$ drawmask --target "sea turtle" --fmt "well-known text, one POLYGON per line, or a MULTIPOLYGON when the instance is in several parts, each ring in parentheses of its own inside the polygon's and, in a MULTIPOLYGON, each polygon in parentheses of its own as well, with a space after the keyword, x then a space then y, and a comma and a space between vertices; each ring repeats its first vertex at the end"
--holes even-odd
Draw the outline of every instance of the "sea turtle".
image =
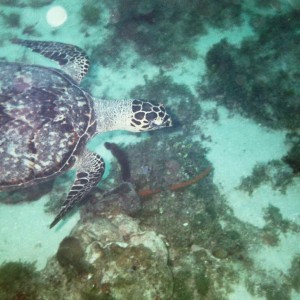
POLYGON ((87 72, 89 65, 88 59, 84 51, 76 46, 58 42, 36 41, 13 39, 13 43, 25 46, 38 53, 59 63, 62 70, 37 65, 0 61, 0 190, 4 191, 28 186, 51 179, 74 167, 76 171, 76 177, 72 187, 58 214, 51 224, 50 228, 57 224, 75 204, 81 201, 99 182, 104 172, 105 164, 100 155, 90 151, 86 147, 87 142, 98 133, 114 130, 126 130, 134 132, 147 131, 172 126, 171 119, 162 104, 153 104, 149 102, 136 99, 128 100, 96 100, 87 92, 78 85, 87 72))

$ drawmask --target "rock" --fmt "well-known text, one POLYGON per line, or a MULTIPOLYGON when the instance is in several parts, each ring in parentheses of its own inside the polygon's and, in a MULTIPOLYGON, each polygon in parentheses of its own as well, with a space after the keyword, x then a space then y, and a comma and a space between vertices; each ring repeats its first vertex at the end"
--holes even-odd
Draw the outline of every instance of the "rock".
MULTIPOLYGON (((51 295, 47 292, 47 299, 77 299, 79 294, 84 299, 131 299, 147 300, 158 299, 170 299, 173 292, 173 277, 168 264, 168 250, 162 238, 153 231, 143 231, 136 220, 123 214, 113 215, 110 219, 102 218, 94 219, 92 223, 79 224, 72 230, 71 235, 60 245, 60 253, 63 258, 63 262, 74 266, 74 258, 78 257, 80 261, 84 261, 89 267, 88 272, 74 272, 73 276, 67 276, 64 271, 65 265, 53 258, 49 263, 44 271, 45 277, 51 278, 56 277, 55 282, 65 283, 51 287, 56 294, 51 295), (76 254, 67 252, 71 244, 75 245, 77 249, 76 254), (69 259, 71 256, 71 264, 69 259)), ((48 286, 48 291, 52 289, 48 286)))

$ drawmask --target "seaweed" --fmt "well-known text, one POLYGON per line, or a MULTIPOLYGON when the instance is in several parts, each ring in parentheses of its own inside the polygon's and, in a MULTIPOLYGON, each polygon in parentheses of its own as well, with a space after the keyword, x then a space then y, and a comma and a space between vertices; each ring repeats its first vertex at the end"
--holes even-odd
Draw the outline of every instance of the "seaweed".
POLYGON ((199 271, 195 273, 195 285, 198 292, 200 296, 206 296, 209 290, 210 286, 210 279, 206 276, 204 272, 199 271))
POLYGON ((291 184, 294 175, 291 168, 284 163, 280 160, 271 160, 267 164, 259 163, 254 166, 252 170, 252 174, 248 176, 242 178, 238 189, 242 190, 246 192, 250 195, 258 188, 263 184, 267 184, 271 186, 274 190, 278 190, 284 194, 289 184, 291 184))
POLYGON ((292 147, 288 152, 286 156, 283 159, 283 161, 287 163, 292 169, 294 174, 299 174, 300 172, 300 143, 297 143, 292 146, 292 147))
POLYGON ((110 60, 109 57, 104 58, 103 53, 113 52, 115 62, 116 56, 120 56, 123 49, 130 44, 142 57, 159 66, 171 66, 175 63, 180 62, 185 56, 193 60, 199 56, 196 48, 193 43, 195 39, 206 33, 207 26, 222 28, 241 23, 241 11, 242 5, 228 0, 216 3, 212 1, 189 0, 188 3, 170 0, 162 1, 157 0, 151 1, 124 0, 116 2, 113 6, 110 1, 106 1, 106 5, 111 9, 111 19, 108 26, 112 30, 112 34, 108 37, 100 47, 103 51, 99 51, 99 44, 93 49, 98 53, 99 59, 110 60))
POLYGON ((38 8, 49 5, 54 1, 52 0, 29 0, 29 6, 33 8, 38 8))
POLYGON ((267 283, 262 285, 262 288, 265 293, 266 300, 290 300, 291 298, 291 292, 290 288, 288 284, 271 283, 267 283))
POLYGON ((87 24, 90 25, 95 25, 99 22, 100 18, 100 10, 98 6, 97 8, 97 3, 94 1, 89 1, 92 3, 86 3, 82 5, 80 13, 81 15, 82 20, 87 24))
POLYGON ((1 0, 1 5, 11 6, 14 7, 23 5, 21 3, 21 1, 17 0, 16 0, 1 0))
POLYGON ((279 208, 269 204, 269 206, 265 209, 265 213, 264 218, 265 219, 267 224, 265 227, 266 228, 272 228, 274 232, 274 230, 278 229, 283 232, 287 232, 291 224, 290 225, 290 221, 284 219, 281 213, 279 208))
POLYGON ((291 264, 291 268, 289 270, 289 275, 291 282, 292 287, 298 292, 300 292, 300 255, 298 254, 296 255, 295 255, 293 259, 291 264))
POLYGON ((193 299, 193 293, 189 287, 188 282, 191 277, 192 277, 192 273, 190 270, 186 270, 182 269, 174 275, 174 299, 193 299))
POLYGON ((298 99, 300 94, 300 90, 297 84, 299 73, 297 66, 299 54, 297 31, 299 24, 299 16, 294 11, 276 16, 265 17, 263 26, 256 28, 258 36, 245 39, 240 46, 233 45, 223 40, 214 45, 208 52, 205 59, 207 70, 204 81, 199 84, 199 93, 205 99, 213 99, 225 105, 228 109, 254 119, 261 124, 276 129, 281 128, 298 129, 300 120, 300 107, 298 99), (275 66, 270 69, 270 65, 275 66))
POLYGON ((12 27, 16 28, 20 26, 20 21, 21 17, 20 14, 16 13, 12 13, 8 14, 7 15, 2 12, 0 14, 1 14, 5 22, 8 27, 12 27))
POLYGON ((17 262, 10 262, 0 265, 0 292, 1 300, 9 300, 14 299, 31 300, 38 299, 38 289, 40 285, 38 274, 35 268, 34 264, 17 262))

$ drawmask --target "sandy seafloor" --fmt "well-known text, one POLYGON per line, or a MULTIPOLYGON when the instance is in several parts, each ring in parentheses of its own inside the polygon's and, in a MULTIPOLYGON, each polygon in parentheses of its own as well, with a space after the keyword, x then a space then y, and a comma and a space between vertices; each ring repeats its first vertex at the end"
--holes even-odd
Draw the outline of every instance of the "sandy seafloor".
MULTIPOLYGON (((274 189, 270 183, 261 184, 252 194, 237 189, 242 178, 250 175, 254 166, 258 163, 265 163, 283 158, 291 147, 285 143, 286 130, 268 128, 249 118, 245 118, 237 113, 232 113, 225 107, 216 103, 214 99, 204 101, 198 100, 203 112, 217 111, 219 119, 207 118, 204 112, 194 124, 195 129, 191 139, 200 141, 208 150, 207 157, 214 169, 213 181, 236 218, 243 222, 262 229, 266 224, 264 211, 270 204, 278 208, 284 219, 300 225, 300 176, 295 176, 284 193, 274 189), (202 130, 209 139, 202 140, 196 129, 202 130)), ((0 263, 11 261, 35 262, 38 271, 44 268, 48 258, 55 254, 60 242, 71 230, 79 219, 78 212, 72 215, 67 221, 53 230, 47 228, 54 216, 44 212, 44 204, 50 199, 48 194, 37 201, 14 205, 0 204, 0 263)), ((22 37, 22 28, 34 24, 42 36, 38 39, 59 41, 84 46, 87 51, 94 41, 102 41, 109 32, 109 27, 101 27, 110 20, 109 11, 102 11, 102 23, 88 28, 89 35, 81 40, 81 31, 84 26, 78 16, 80 5, 70 1, 54 1, 50 4, 37 8, 22 7, 20 27, 6 28, 3 17, 1 20, 1 40, 0 57, 12 61, 20 59, 24 50, 8 42, 11 37, 22 37), (68 13, 68 20, 62 25, 54 29, 46 21, 45 17, 48 10, 55 5, 62 5, 68 13)), ((132 88, 145 82, 144 74, 150 79, 159 74, 159 67, 139 57, 139 56, 129 44, 123 55, 124 59, 123 64, 117 68, 111 69, 109 65, 103 66, 96 61, 92 61, 93 75, 92 94, 97 97, 103 94, 111 98, 126 98, 132 88), (138 61, 133 69, 131 65, 133 61, 138 61)), ((243 38, 254 34, 246 19, 242 25, 223 30, 212 28, 203 36, 199 35, 194 41, 199 55, 197 59, 184 58, 166 71, 166 75, 171 76, 174 82, 186 85, 195 96, 199 97, 196 90, 199 79, 205 72, 204 56, 212 45, 225 37, 232 43, 239 44, 243 38)), ((288 232, 280 233, 279 242, 276 246, 263 245, 248 252, 258 269, 277 278, 284 277, 291 266, 291 261, 296 254, 300 254, 300 232, 288 232)), ((96 151, 102 154, 108 166, 105 176, 109 176, 109 162, 112 156, 101 144, 105 139, 116 143, 133 144, 142 140, 147 134, 136 136, 121 132, 117 132, 112 135, 104 135, 91 145, 96 151)), ((242 279, 240 282, 232 284, 232 290, 227 296, 228 300, 247 299, 266 299, 262 297, 256 296, 250 294, 242 279)), ((27 51, 27 59, 33 59, 35 63, 48 64, 44 59, 27 51)), ((19 7, 0 6, 0 11, 5 13, 19 12, 19 7)), ((295 300, 300 299, 300 294, 293 290, 290 299, 295 300)), ((271 4, 268 13, 275 13, 278 6, 271 4)), ((291 9, 286 2, 283 9, 291 9)))

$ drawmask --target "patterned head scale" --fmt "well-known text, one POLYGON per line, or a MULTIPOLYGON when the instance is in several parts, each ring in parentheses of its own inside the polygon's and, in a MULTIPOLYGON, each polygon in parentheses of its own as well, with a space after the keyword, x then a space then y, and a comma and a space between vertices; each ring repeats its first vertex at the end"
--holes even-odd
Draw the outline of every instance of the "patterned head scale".
POLYGON ((163 104, 152 104, 152 103, 139 100, 133 100, 132 106, 133 116, 132 115, 131 125, 134 129, 134 131, 147 131, 159 129, 164 127, 168 127, 172 126, 172 121, 168 113, 167 113, 163 104))

